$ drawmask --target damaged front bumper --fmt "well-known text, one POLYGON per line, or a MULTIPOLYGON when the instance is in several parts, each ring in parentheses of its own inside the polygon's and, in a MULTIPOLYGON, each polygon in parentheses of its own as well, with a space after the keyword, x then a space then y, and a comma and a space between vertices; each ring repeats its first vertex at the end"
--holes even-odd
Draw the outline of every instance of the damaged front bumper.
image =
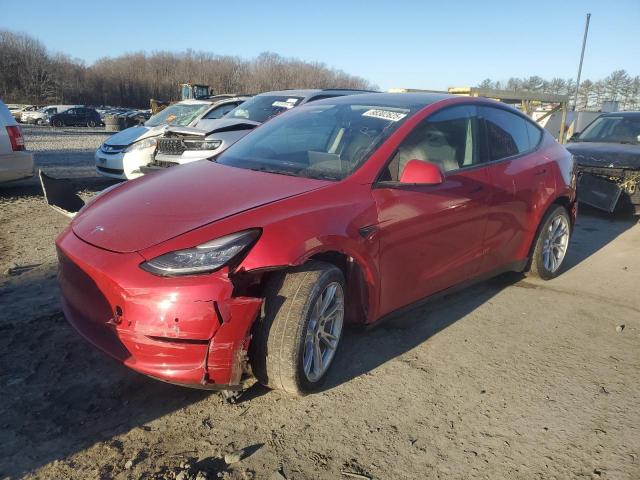
POLYGON ((140 269, 139 264, 145 259, 137 253, 115 253, 95 247, 81 240, 69 228, 58 238, 59 279, 65 316, 78 332, 91 343, 129 368, 162 381, 193 387, 212 389, 238 389, 245 370, 252 326, 259 313, 262 302, 260 298, 232 296, 233 286, 226 269, 207 275, 169 278, 157 277, 140 269))
POLYGON ((640 170, 617 168, 595 167, 578 165, 577 170, 579 176, 577 193, 579 201, 599 209, 612 212, 618 208, 632 206, 636 211, 640 211, 640 170))

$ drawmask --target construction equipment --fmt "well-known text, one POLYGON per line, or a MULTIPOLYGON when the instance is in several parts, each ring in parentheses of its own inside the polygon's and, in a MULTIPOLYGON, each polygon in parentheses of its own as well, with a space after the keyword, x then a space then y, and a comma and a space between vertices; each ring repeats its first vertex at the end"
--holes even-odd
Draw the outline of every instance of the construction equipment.
MULTIPOLYGON (((188 83, 179 84, 180 92, 180 101, 192 99, 200 99, 207 98, 213 95, 211 88, 207 85, 188 83)), ((174 102, 154 99, 150 99, 150 106, 152 114, 156 114, 174 102)))

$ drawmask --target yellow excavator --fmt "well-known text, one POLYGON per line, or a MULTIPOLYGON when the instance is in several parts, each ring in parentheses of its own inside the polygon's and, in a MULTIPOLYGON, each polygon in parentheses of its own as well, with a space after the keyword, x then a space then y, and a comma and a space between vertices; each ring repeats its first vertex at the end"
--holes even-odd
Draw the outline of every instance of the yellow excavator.
MULTIPOLYGON (((213 95, 210 86, 206 85, 189 83, 179 84, 180 90, 180 101, 191 99, 199 99, 208 97, 213 95)), ((150 103, 151 113, 154 114, 158 113, 169 105, 175 102, 150 99, 150 103)))

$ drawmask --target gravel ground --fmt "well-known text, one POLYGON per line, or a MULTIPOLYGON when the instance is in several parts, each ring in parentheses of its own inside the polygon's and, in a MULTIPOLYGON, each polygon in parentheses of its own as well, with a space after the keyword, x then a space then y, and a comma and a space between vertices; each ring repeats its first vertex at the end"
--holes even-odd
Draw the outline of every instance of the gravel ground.
MULTIPOLYGON (((64 178, 78 178, 91 179, 91 182, 101 181, 103 177, 96 177, 94 158, 94 152, 112 133, 104 131, 104 128, 92 129, 81 127, 74 128, 70 127, 56 128, 45 126, 24 125, 20 125, 23 131, 27 148, 34 152, 35 169, 42 169, 53 176, 64 178)), ((32 185, 37 183, 37 178, 20 181, 19 185, 32 185)))
MULTIPOLYGON (((571 245, 565 273, 549 283, 510 274, 491 280, 407 314, 383 328, 365 332, 347 332, 324 391, 298 400, 253 384, 236 405, 225 404, 217 394, 171 386, 128 371, 87 345, 63 319, 57 299, 54 239, 69 221, 44 205, 38 187, 30 183, 0 187, 0 392, 0 478, 67 479, 301 479, 530 478, 640 479, 640 261, 640 227, 635 219, 582 211, 571 245)), ((99 189, 93 178, 78 179, 89 191, 99 189)), ((87 160, 60 167, 81 170, 91 163, 87 160)), ((65 139, 82 151, 78 138, 65 139)), ((47 165, 47 152, 40 153, 38 160, 47 165)))

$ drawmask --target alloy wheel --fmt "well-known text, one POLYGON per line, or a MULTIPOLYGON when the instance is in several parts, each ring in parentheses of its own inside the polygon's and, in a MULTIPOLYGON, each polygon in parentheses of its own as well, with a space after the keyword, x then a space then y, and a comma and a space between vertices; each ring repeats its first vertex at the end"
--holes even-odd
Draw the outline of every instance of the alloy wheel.
POLYGON ((550 272, 553 273, 558 270, 563 261, 566 254, 569 241, 570 228, 566 216, 562 215, 557 215, 550 223, 547 229, 542 251, 544 267, 550 272))
POLYGON ((323 291, 316 301, 311 311, 311 317, 308 323, 304 346, 303 361, 303 368, 305 375, 309 381, 316 382, 326 373, 333 358, 341 335, 344 317, 344 295, 342 287, 338 282, 331 282, 323 291))

